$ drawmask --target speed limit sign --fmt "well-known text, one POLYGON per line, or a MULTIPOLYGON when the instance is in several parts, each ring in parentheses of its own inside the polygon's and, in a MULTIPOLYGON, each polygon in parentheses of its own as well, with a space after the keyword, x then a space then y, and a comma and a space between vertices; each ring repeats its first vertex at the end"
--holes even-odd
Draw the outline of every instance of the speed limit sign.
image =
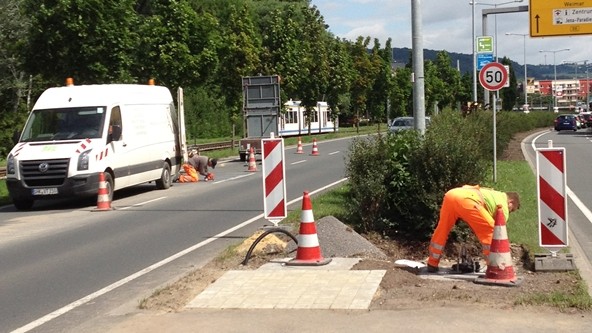
POLYGON ((508 72, 504 65, 496 62, 491 62, 484 66, 481 70, 479 74, 479 80, 482 86, 487 90, 491 91, 495 91, 499 90, 503 88, 508 79, 508 72))

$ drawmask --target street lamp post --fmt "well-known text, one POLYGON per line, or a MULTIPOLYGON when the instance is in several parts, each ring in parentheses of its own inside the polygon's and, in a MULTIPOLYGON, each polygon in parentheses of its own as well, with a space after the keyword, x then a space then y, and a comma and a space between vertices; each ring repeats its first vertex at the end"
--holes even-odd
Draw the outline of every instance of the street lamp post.
POLYGON ((541 50, 538 52, 543 53, 553 53, 553 57, 554 75, 554 79, 552 85, 552 89, 554 104, 554 111, 558 110, 557 109, 557 102, 556 89, 555 87, 557 78, 556 65, 556 53, 571 50, 568 48, 564 49, 554 50, 541 50))
MULTIPOLYGON (((519 3, 524 1, 522 0, 514 0, 501 3, 485 3, 481 2, 471 1, 469 3, 472 7, 472 40, 473 70, 473 101, 477 103, 477 58, 475 41, 476 37, 475 22, 475 5, 481 5, 492 6, 496 8, 501 5, 513 3, 519 3)), ((495 24, 496 25, 495 29, 496 29, 494 38, 495 40, 495 44, 496 62, 497 60, 497 20, 495 24)))
POLYGON ((578 65, 579 63, 583 63, 585 67, 586 71, 586 85, 585 83, 586 91, 586 109, 589 109, 589 93, 590 89, 589 84, 589 79, 588 64, 589 60, 583 60, 579 61, 565 61, 562 63, 567 64, 573 64, 575 68, 575 78, 578 82, 579 84, 578 71, 578 65))
POLYGON ((522 36, 523 38, 523 47, 524 75, 524 87, 523 85, 524 91, 524 106, 526 112, 528 105, 527 82, 527 73, 526 52, 526 37, 530 35, 528 34, 512 33, 506 33, 506 35, 511 35, 522 36))

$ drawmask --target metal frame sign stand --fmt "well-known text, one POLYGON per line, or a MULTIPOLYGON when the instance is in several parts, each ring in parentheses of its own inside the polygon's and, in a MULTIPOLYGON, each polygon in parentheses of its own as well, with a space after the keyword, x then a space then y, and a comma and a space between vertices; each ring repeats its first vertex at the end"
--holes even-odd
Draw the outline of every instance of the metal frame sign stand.
POLYGON ((566 153, 564 147, 552 148, 552 141, 549 141, 549 147, 536 149, 537 181, 537 186, 539 229, 539 246, 549 251, 551 254, 535 254, 535 271, 558 271, 575 270, 575 265, 572 254, 557 253, 568 246, 568 224, 566 182, 566 153))
POLYGON ((261 139, 262 155, 262 161, 264 208, 264 217, 271 222, 277 227, 278 223, 283 219, 287 217, 286 196, 285 171, 284 161, 285 159, 283 138, 275 138, 272 132, 270 139, 261 139))

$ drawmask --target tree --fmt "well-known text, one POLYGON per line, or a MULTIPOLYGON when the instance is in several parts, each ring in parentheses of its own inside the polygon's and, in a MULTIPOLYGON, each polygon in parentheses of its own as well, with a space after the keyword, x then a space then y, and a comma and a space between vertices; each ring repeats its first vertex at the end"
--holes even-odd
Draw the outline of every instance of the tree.
POLYGON ((353 67, 351 59, 347 52, 347 42, 344 40, 340 40, 337 38, 330 39, 328 58, 330 71, 327 95, 327 101, 333 112, 331 114, 334 121, 339 115, 348 111, 350 106, 349 92, 353 74, 353 67))
POLYGON ((392 59, 392 52, 391 39, 388 39, 384 49, 381 49, 378 39, 375 39, 371 57, 374 67, 375 77, 372 88, 369 94, 368 105, 367 107, 372 118, 372 119, 380 124, 385 120, 387 106, 389 99, 389 94, 392 84, 392 71, 391 67, 392 59))
POLYGON ((455 102, 461 100, 457 97, 460 90, 460 83, 461 83, 459 71, 452 67, 452 62, 449 54, 445 51, 438 52, 437 57, 434 63, 436 67, 437 76, 443 85, 443 89, 439 92, 437 101, 439 109, 442 109, 447 106, 452 106, 455 102))
POLYGON ((175 1, 161 0, 152 0, 150 4, 151 11, 141 17, 140 32, 142 38, 138 59, 137 76, 144 78, 154 77, 163 84, 170 87, 186 87, 199 86, 215 73, 219 61, 218 52, 221 41, 219 29, 219 21, 209 13, 198 14, 189 4, 186 0, 175 1))
POLYGON ((369 93, 374 83, 375 77, 373 65, 367 50, 370 41, 369 37, 365 38, 360 36, 350 48, 350 56, 353 60, 354 73, 351 90, 352 104, 354 115, 359 119, 362 115, 367 118, 369 116, 367 108, 367 102, 369 97, 369 93))
POLYGON ((502 110, 511 111, 516 104, 518 96, 516 76, 515 76, 511 61, 506 56, 501 60, 501 64, 509 66, 509 74, 508 78, 509 82, 509 87, 502 88, 500 92, 500 97, 502 100, 502 110))
POLYGON ((134 30, 137 25, 136 15, 134 11, 135 0, 108 1, 96 0, 65 0, 59 1, 41 0, 24 0, 25 15, 31 18, 28 42, 25 49, 26 59, 26 68, 32 73, 38 73, 51 82, 63 82, 68 77, 73 77, 80 83, 135 82, 131 69, 135 65, 134 50, 138 48, 139 36, 134 30))
POLYGON ((31 21, 21 12, 22 0, 15 1, 0 1, 0 116, 0 156, 6 156, 13 145, 13 135, 16 129, 20 129, 27 115, 28 103, 28 98, 31 91, 30 83, 32 78, 24 71, 23 60, 20 49, 22 44, 27 38, 26 32, 31 21))
POLYGON ((412 70, 410 66, 399 68, 394 71, 393 86, 391 93, 391 108, 389 116, 392 119, 401 116, 405 116, 412 115, 412 101, 413 97, 412 94, 413 90, 411 78, 412 70))

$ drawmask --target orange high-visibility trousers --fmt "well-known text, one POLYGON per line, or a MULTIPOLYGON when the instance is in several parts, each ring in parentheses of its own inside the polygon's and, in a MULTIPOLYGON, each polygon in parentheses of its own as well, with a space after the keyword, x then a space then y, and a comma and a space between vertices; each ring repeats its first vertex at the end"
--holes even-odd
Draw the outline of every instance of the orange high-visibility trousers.
POLYGON ((483 255, 487 258, 489 254, 491 245, 494 227, 494 221, 491 213, 486 209, 481 195, 477 188, 456 188, 449 191, 445 194, 441 208, 439 220, 430 242, 428 264, 437 267, 441 258, 448 237, 450 232, 458 220, 460 219, 466 222, 476 235, 482 246, 483 255))
POLYGON ((183 164, 182 166, 185 172, 185 175, 180 175, 178 181, 183 183, 184 182, 198 182, 199 180, 196 170, 189 164, 183 164))

